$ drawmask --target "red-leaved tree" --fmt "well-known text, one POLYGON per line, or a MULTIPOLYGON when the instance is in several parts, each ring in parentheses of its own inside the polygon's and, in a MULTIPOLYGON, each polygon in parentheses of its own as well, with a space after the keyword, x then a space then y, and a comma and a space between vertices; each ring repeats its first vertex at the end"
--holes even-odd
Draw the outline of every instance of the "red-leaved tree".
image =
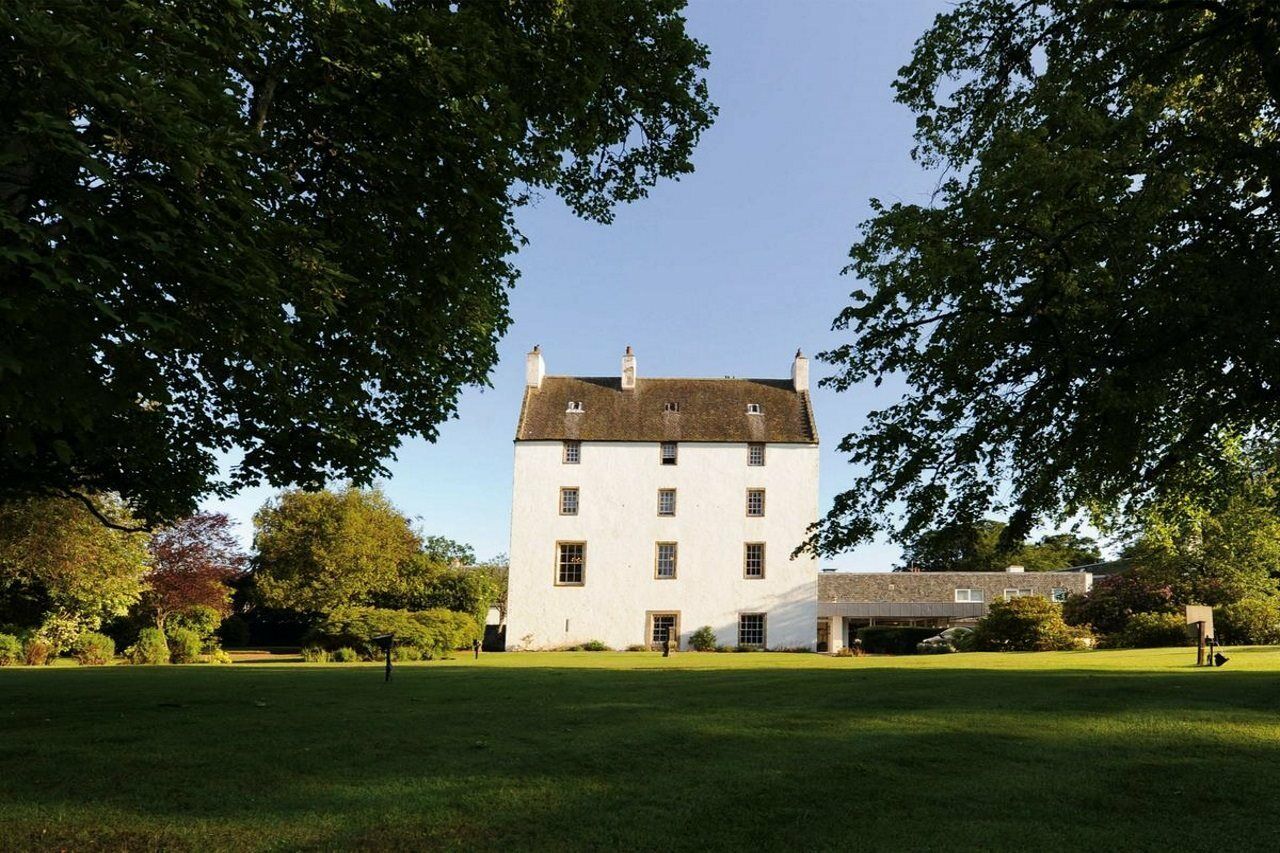
POLYGON ((247 569, 247 557, 231 530, 232 522, 224 513, 198 513, 156 533, 149 542, 154 566, 146 579, 149 586, 141 606, 151 614, 157 627, 163 629, 168 616, 198 605, 209 606, 224 616, 229 612, 232 590, 229 582, 247 569))

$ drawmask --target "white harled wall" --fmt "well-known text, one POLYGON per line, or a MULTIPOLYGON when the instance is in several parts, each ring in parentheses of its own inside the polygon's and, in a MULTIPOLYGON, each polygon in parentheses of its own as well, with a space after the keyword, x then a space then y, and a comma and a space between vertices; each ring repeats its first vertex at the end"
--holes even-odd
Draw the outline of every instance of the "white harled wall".
POLYGON ((597 639, 616 649, 646 642, 646 611, 679 611, 682 648, 699 626, 712 625, 719 644, 736 645, 739 612, 766 612, 768 647, 812 647, 815 641, 817 564, 813 557, 790 558, 818 514, 818 449, 815 445, 768 444, 765 466, 748 466, 746 443, 680 443, 677 466, 660 465, 658 443, 583 441, 580 464, 563 464, 560 441, 517 441, 515 452, 507 649, 553 648, 597 639), (585 586, 555 586, 557 540, 586 541, 585 586), (675 580, 655 580, 656 542, 679 542, 678 572, 675 580), (746 579, 743 575, 744 542, 766 542, 766 578, 746 579), (759 487, 766 489, 766 517, 746 517, 746 489, 759 487), (580 488, 579 515, 559 515, 559 488, 580 488), (677 516, 657 516, 658 489, 677 489, 677 516))

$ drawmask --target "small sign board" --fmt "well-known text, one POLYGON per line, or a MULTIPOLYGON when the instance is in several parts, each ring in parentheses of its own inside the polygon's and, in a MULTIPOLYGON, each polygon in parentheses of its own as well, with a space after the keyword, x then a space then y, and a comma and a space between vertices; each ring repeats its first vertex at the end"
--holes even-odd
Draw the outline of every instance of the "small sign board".
POLYGON ((1204 636, 1214 636, 1213 621, 1213 609, 1211 606, 1199 605, 1186 605, 1186 625, 1193 625, 1200 622, 1205 622, 1205 629, 1204 636))

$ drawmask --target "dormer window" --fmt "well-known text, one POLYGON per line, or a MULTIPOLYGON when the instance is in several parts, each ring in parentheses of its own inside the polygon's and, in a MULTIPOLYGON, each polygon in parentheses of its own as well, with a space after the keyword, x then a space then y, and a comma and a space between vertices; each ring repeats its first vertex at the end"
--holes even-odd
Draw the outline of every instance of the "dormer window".
POLYGON ((669 413, 679 413, 681 409, 679 402, 666 402, 664 405, 664 412, 669 413))
POLYGON ((747 414, 753 414, 757 415, 762 414, 762 408, 760 404, 756 403, 747 403, 747 414))
POLYGON ((582 413, 584 410, 584 405, 582 401, 569 401, 566 410, 567 413, 582 413))

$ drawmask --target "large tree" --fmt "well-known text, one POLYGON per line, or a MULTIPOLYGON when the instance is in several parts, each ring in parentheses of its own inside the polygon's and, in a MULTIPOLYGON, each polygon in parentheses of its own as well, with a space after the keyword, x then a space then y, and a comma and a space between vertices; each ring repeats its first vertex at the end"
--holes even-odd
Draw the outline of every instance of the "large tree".
POLYGON ((142 598, 141 607, 162 631, 169 616, 198 606, 210 608, 222 616, 229 614, 233 589, 231 584, 247 567, 248 559, 234 533, 229 517, 222 513, 199 513, 157 532, 150 540, 151 568, 146 577, 147 589, 142 598))
POLYGON ((100 515, 120 526, 130 526, 135 522, 121 502, 109 496, 94 496, 95 513, 90 513, 81 503, 54 498, 32 499, 0 503, 0 623, 12 622, 30 628, 53 616, 96 630, 104 619, 124 614, 139 598, 144 588, 143 578, 149 567, 146 534, 125 532, 104 527, 94 515, 100 515))
POLYGON ((580 216, 608 222, 614 204, 642 197, 657 180, 691 171, 690 154, 713 115, 703 76, 708 50, 686 34, 681 0, 275 0, 103 3, 86 0, 13 0, 0 18, 0 384, 0 497, 114 491, 148 523, 189 515, 201 495, 255 483, 314 485, 331 476, 369 482, 404 435, 435 436, 463 385, 485 383, 508 319, 506 290, 517 278, 511 259, 522 241, 513 211, 543 189, 555 192, 580 216), (218 478, 217 453, 243 451, 228 481, 218 478))
POLYGON ((1280 104, 1280 5, 1264 0, 964 0, 934 21, 896 82, 897 99, 917 114, 915 158, 939 171, 937 191, 928 203, 876 203, 847 269, 860 283, 835 326, 853 334, 825 356, 838 370, 829 383, 842 391, 865 379, 903 381, 907 392, 840 445, 865 470, 817 529, 811 546, 835 552, 888 528, 907 542, 929 527, 1007 510, 1013 540, 1044 519, 1133 511, 1171 494, 1221 500, 1222 446, 1234 436, 1247 436, 1269 453, 1280 422, 1280 104))
POLYGON ((1102 557, 1096 541, 1089 537, 1071 533, 1056 533, 1044 535, 1035 542, 1009 547, 1002 539, 1007 524, 998 520, 986 519, 972 524, 954 524, 926 531, 905 547, 899 571, 1001 571, 1010 565, 1021 565, 1028 571, 1051 571, 1098 562, 1102 557))
POLYGON ((255 516, 255 582, 257 594, 268 607, 312 613, 328 613, 340 607, 373 604, 375 598, 399 587, 402 578, 420 558, 421 540, 408 521, 379 490, 348 488, 338 491, 288 491, 262 508, 255 516))

